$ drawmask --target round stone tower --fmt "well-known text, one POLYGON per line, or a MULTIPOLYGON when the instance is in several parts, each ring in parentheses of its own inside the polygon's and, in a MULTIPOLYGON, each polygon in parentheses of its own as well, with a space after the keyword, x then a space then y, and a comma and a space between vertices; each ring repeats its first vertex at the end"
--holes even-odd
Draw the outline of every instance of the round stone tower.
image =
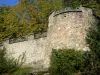
POLYGON ((49 40, 47 41, 50 41, 51 47, 54 48, 58 49, 61 48, 73 48, 77 50, 84 50, 84 51, 88 50, 88 45, 86 43, 85 37, 86 37, 89 27, 91 27, 95 25, 96 22, 97 24, 96 19, 93 15, 92 10, 89 8, 80 7, 80 8, 73 9, 62 11, 57 11, 52 13, 49 18, 48 35, 49 40))
POLYGON ((88 31, 90 27, 95 27, 97 22, 97 21, 94 15, 93 14, 92 9, 83 7, 79 7, 81 8, 71 9, 67 9, 66 11, 66 9, 62 11, 56 11, 52 13, 49 17, 48 31, 47 36, 48 46, 47 48, 45 58, 46 56, 45 64, 49 63, 47 64, 49 64, 50 60, 49 58, 51 54, 53 48, 54 49, 58 49, 69 48, 73 49, 72 48, 77 50, 81 50, 85 51, 89 50, 88 44, 86 43, 86 39, 85 39, 87 35, 88 31))

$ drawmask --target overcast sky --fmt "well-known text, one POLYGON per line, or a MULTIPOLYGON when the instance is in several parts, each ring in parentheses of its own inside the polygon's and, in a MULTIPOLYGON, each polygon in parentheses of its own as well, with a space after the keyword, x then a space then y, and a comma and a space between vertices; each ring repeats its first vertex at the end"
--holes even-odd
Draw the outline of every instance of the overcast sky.
POLYGON ((20 0, 0 0, 0 6, 4 4, 6 5, 13 6, 19 3, 17 2, 20 0))

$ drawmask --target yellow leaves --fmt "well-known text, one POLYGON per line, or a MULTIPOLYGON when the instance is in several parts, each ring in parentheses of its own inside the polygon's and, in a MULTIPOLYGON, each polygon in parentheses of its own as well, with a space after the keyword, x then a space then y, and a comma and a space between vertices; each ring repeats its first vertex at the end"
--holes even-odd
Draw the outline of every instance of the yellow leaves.
POLYGON ((15 33, 17 37, 21 37, 31 33, 33 33, 34 29, 31 29, 35 26, 33 25, 36 25, 37 22, 36 21, 37 13, 34 9, 33 11, 33 6, 31 4, 27 4, 27 6, 25 6, 21 3, 17 4, 19 5, 13 7, 10 9, 10 13, 6 16, 5 15, 4 22, 6 29, 5 33, 6 32, 9 36, 12 36, 13 33, 15 33))
POLYGON ((63 0, 54 0, 54 1, 53 5, 51 1, 50 3, 51 0, 37 0, 37 1, 33 3, 29 3, 28 0, 20 0, 19 4, 18 4, 15 6, 10 8, 9 13, 4 16, 4 24, 5 30, 3 34, 0 35, 5 36, 2 38, 5 38, 7 36, 11 37, 13 34, 16 34, 17 37, 22 37, 28 34, 30 34, 34 32, 42 31, 47 29, 47 23, 46 25, 47 21, 48 15, 51 11, 62 8, 61 1, 63 0))

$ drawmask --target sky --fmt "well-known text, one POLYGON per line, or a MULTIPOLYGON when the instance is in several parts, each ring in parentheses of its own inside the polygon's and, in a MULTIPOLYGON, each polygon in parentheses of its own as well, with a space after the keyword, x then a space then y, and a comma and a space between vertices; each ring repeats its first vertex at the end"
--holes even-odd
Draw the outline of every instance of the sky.
POLYGON ((0 6, 4 5, 3 4, 11 6, 13 6, 19 3, 17 2, 20 0, 0 0, 0 6))

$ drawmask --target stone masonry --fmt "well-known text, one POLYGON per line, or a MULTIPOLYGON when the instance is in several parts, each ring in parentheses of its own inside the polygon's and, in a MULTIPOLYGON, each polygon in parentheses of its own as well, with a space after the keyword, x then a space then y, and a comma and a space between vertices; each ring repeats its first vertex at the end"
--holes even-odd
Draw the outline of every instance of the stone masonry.
POLYGON ((95 26, 97 22, 95 16, 93 14, 92 10, 89 8, 82 7, 75 9, 71 10, 57 11, 53 12, 49 17, 49 21, 48 26, 47 36, 45 37, 40 38, 36 39, 35 40, 34 35, 31 35, 27 37, 28 40, 22 42, 18 42, 9 44, 9 40, 3 42, 3 46, 6 47, 9 52, 13 52, 14 57, 16 57, 16 58, 24 52, 26 52, 26 63, 24 64, 28 65, 38 68, 47 68, 51 65, 49 65, 50 61, 50 56, 53 48, 54 49, 71 48, 73 48, 77 50, 82 50, 86 51, 89 50, 88 45, 87 43, 86 45, 86 41, 85 38, 87 34, 88 30, 90 27, 94 27, 94 24, 95 26))

